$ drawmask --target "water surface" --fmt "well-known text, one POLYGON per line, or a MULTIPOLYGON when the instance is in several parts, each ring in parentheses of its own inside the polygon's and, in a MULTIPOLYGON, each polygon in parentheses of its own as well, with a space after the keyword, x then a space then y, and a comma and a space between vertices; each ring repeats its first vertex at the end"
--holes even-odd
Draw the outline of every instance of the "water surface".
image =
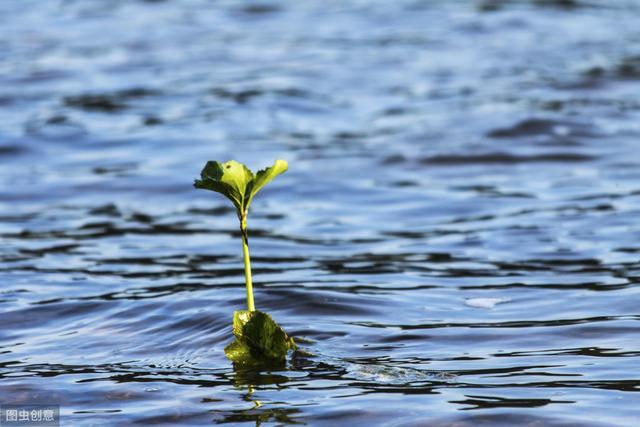
POLYGON ((638 426, 640 299, 640 155, 640 5, 633 1, 341 1, 306 2, 22 0, 0 2, 0 403, 60 403, 63 425, 399 425, 466 426, 487 425, 638 426), (223 198, 190 186, 206 160, 234 158, 260 169, 276 158, 288 159, 291 169, 255 199, 250 219, 256 301, 317 357, 295 360, 282 371, 234 371, 224 355, 233 311, 245 307, 238 221, 223 198))

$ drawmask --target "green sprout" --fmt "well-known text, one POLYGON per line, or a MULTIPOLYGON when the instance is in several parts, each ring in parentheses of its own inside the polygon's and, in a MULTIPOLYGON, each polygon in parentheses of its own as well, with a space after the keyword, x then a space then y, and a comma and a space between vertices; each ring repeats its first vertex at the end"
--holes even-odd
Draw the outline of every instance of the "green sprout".
POLYGON ((200 179, 195 180, 194 187, 214 191, 227 197, 234 204, 240 224, 242 242, 247 303, 247 310, 234 312, 233 330, 236 340, 224 348, 228 358, 238 365, 273 364, 283 364, 288 350, 296 348, 294 341, 284 331, 268 314, 255 310, 247 227, 248 209, 254 197, 265 185, 289 168, 285 160, 276 160, 272 166, 254 173, 243 164, 232 160, 224 163, 209 161, 202 170, 200 179))

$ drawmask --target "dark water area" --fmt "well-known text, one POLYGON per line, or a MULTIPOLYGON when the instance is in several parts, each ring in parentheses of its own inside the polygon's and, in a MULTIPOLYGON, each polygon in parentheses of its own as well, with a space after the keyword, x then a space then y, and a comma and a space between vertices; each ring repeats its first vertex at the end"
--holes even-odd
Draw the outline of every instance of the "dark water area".
POLYGON ((59 403, 63 425, 229 425, 546 426, 640 426, 640 2, 630 0, 432 1, 419 0, 235 1, 137 1, 0 1, 0 404, 59 403), (235 214, 220 195, 191 188, 206 159, 237 159, 258 170, 278 158, 289 160, 290 170, 256 197, 249 220, 256 302, 316 356, 293 360, 284 370, 234 370, 222 351, 231 338, 231 314, 245 305, 241 247, 235 214))

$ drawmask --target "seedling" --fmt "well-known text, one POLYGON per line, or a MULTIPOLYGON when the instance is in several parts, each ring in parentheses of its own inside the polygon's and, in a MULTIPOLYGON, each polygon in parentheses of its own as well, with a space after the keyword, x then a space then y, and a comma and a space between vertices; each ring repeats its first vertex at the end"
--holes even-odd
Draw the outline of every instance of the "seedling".
POLYGON ((269 182, 289 168, 285 160, 276 160, 272 166, 259 171, 255 174, 242 163, 233 160, 223 163, 209 160, 201 172, 201 178, 195 180, 194 187, 214 191, 227 197, 235 206, 240 225, 243 253, 247 306, 247 310, 235 311, 233 319, 233 333, 236 339, 225 347, 225 355, 237 365, 283 365, 286 359, 287 352, 296 348, 295 343, 269 315, 255 309, 247 228, 248 209, 255 195, 269 182))

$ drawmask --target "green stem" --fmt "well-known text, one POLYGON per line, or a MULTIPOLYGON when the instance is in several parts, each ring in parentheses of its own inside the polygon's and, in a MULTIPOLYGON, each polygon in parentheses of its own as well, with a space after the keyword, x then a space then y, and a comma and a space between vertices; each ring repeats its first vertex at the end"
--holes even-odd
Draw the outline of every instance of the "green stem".
POLYGON ((248 238, 246 220, 246 212, 240 218, 240 227, 242 239, 243 247, 243 255, 244 263, 245 279, 247 298, 247 305, 249 311, 255 311, 255 308, 253 295, 252 278, 250 258, 248 242, 248 238))

